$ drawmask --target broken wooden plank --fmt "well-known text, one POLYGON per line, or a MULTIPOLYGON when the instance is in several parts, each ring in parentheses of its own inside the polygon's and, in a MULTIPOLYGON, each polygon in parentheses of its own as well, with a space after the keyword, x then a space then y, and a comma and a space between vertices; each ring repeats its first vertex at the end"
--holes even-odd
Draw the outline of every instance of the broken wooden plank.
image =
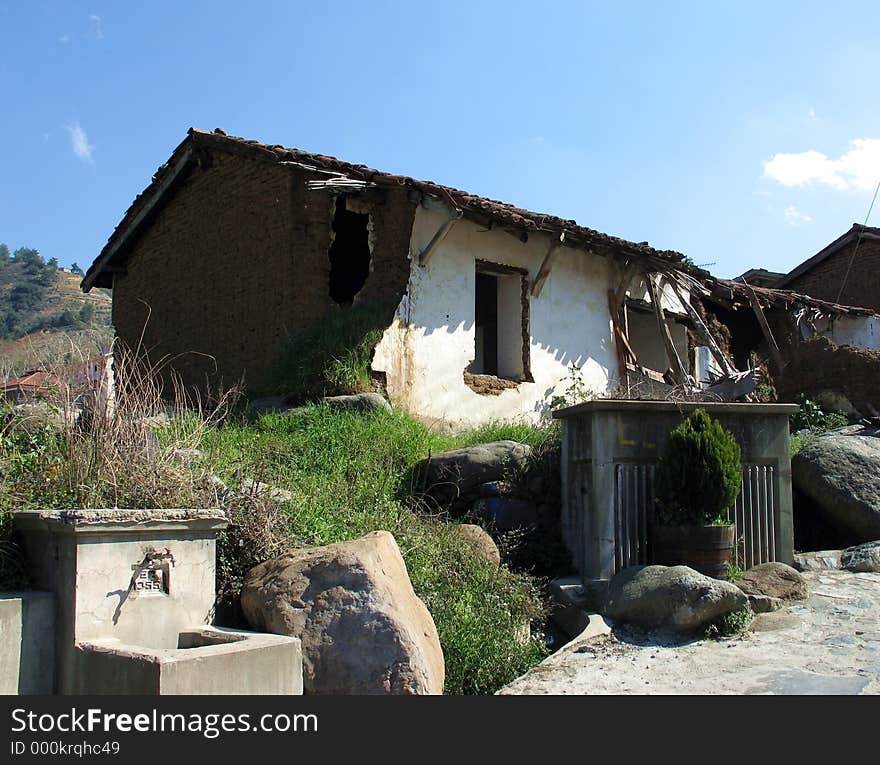
POLYGON ((709 330, 690 301, 686 299, 679 290, 679 286, 672 276, 667 280, 675 294, 694 324, 697 332, 708 347, 726 376, 734 375, 738 371, 735 366, 720 349, 709 330))
POLYGON ((618 308, 616 303, 614 290, 608 290, 609 313, 611 318, 612 326, 615 342, 619 374, 621 380, 625 379, 626 371, 626 363, 621 329, 619 323, 620 322, 618 308))
POLYGON ((762 307, 754 290, 751 285, 744 281, 748 290, 749 299, 769 349, 775 372, 780 374, 783 369, 783 363, 781 353, 770 328, 762 307))
POLYGON ((627 260, 622 271, 620 283, 615 293, 615 296, 618 306, 624 305, 627 290, 633 277, 637 273, 634 261, 627 260))
POLYGON ((628 340, 627 334, 626 330, 621 333, 621 340, 623 344, 625 349, 633 361, 634 363, 638 364, 638 360, 635 352, 632 348, 628 340))
POLYGON ((664 374, 637 364, 633 364, 627 363, 626 367, 628 371, 636 372, 656 382, 665 382, 664 374))
POLYGON ((532 296, 536 297, 540 296, 543 286, 551 271, 554 259, 558 251, 563 245, 565 241, 565 232, 562 232, 557 239, 551 241, 542 263, 533 281, 531 288, 531 292, 532 296))
POLYGON ((650 274, 646 272, 645 277, 647 287, 654 309, 660 332, 672 370, 676 384, 687 387, 689 386, 688 374, 674 345, 670 331, 666 321, 665 314, 659 298, 658 291, 654 284, 650 274))
POLYGON ((343 191, 354 192, 377 188, 376 184, 362 180, 343 177, 335 177, 333 178, 318 180, 307 180, 306 185, 309 190, 343 191))

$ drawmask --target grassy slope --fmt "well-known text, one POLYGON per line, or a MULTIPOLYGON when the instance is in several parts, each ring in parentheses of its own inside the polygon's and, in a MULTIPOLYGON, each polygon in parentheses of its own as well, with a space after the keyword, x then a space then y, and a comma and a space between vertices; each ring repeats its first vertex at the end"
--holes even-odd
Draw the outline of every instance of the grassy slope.
MULTIPOLYGON (((55 319, 68 309, 76 316, 84 303, 91 303, 94 307, 95 313, 90 329, 62 327, 36 330, 20 338, 12 340, 0 340, 0 369, 14 370, 19 373, 38 366, 52 366, 68 363, 74 363, 90 357, 101 351, 111 340, 110 318, 112 299, 108 290, 96 289, 85 295, 79 287, 81 277, 71 273, 58 271, 56 283, 49 288, 47 298, 42 308, 34 314, 34 319, 47 326, 52 325, 55 319)), ((12 283, 3 283, 0 290, 12 289, 12 283)))
POLYGON ((333 410, 314 404, 297 417, 265 415, 252 424, 241 422, 207 432, 202 446, 225 480, 242 474, 293 492, 285 517, 292 546, 320 545, 353 539, 374 530, 387 530, 395 534, 417 594, 424 600, 435 619, 446 659, 446 693, 488 693, 519 675, 546 655, 540 634, 523 642, 523 628, 531 619, 538 624, 544 615, 535 583, 530 578, 484 563, 455 535, 453 525, 427 513, 409 496, 408 475, 413 465, 429 453, 456 446, 512 438, 537 444, 548 438, 547 433, 526 426, 510 425, 489 427, 456 437, 434 435, 402 413, 364 415, 333 410))

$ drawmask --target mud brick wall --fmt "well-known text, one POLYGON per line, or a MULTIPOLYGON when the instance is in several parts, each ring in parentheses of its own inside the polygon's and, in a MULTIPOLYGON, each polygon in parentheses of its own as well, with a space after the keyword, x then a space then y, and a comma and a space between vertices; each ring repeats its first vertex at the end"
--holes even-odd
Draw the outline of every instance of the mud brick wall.
POLYGON ((838 297, 838 293, 846 275, 856 243, 852 243, 830 256, 796 279, 784 288, 817 298, 846 305, 865 307, 880 311, 880 241, 863 239, 860 244, 842 292, 838 297))
MULTIPOLYGON (((125 273, 114 276, 113 321, 119 339, 132 348, 141 346, 154 363, 166 356, 185 384, 202 388, 232 385, 243 378, 248 390, 269 390, 273 365, 288 335, 326 317, 330 311, 346 310, 329 298, 330 249, 335 198, 331 192, 307 190, 306 180, 324 178, 295 167, 235 153, 213 151, 191 170, 133 244, 127 258, 125 273)), ((381 300, 389 304, 389 319, 406 288, 409 274, 408 249, 415 208, 403 188, 390 190, 361 203, 371 214, 374 244, 369 277, 354 301, 381 300)))
POLYGON ((784 312, 772 312, 767 316, 771 329, 779 345, 784 367, 782 374, 774 374, 773 381, 780 401, 797 401, 800 393, 814 399, 823 391, 829 390, 839 392, 846 396, 855 407, 867 415, 865 402, 880 410, 880 388, 877 383, 880 378, 880 352, 866 350, 846 345, 837 345, 824 336, 816 336, 807 340, 800 340, 798 330, 789 316, 784 312))

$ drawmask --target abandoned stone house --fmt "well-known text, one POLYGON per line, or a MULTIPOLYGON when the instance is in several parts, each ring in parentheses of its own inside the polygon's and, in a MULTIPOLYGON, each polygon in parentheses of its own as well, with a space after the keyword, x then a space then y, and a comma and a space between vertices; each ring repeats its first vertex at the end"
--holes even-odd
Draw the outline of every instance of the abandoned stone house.
POLYGON ((273 364, 289 336, 363 302, 389 306, 372 362, 372 373, 393 403, 425 419, 472 423, 503 417, 537 416, 553 394, 565 388, 571 365, 578 367, 585 388, 604 393, 622 379, 630 353, 642 369, 667 370, 669 344, 690 370, 687 328, 688 315, 673 291, 644 274, 678 268, 683 256, 606 235, 570 221, 528 211, 437 184, 389 174, 302 151, 191 129, 143 193, 138 196, 81 282, 85 292, 96 286, 113 288, 113 322, 119 341, 169 359, 188 385, 244 380, 249 391, 265 392, 274 386, 273 364), (662 333, 649 294, 658 293, 665 329, 662 333), (623 345, 615 325, 626 323, 623 345))

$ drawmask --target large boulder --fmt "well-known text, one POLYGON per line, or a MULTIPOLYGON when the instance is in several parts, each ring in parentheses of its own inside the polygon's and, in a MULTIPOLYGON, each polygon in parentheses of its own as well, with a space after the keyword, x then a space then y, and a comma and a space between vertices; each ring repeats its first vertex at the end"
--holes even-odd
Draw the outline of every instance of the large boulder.
POLYGON ((499 548, 491 536, 481 527, 475 524, 462 523, 454 526, 454 531, 466 544, 470 546, 479 557, 496 567, 500 565, 501 559, 499 548))
POLYGON ((754 566, 746 571, 735 583, 746 595, 763 596, 785 600, 796 600, 805 599, 808 595, 808 587, 805 579, 797 570, 781 562, 769 562, 754 566))
POLYGON ((442 694, 445 668, 437 630, 425 604, 416 596, 394 536, 379 530, 354 541, 296 551, 256 566, 247 575, 241 595, 241 607, 253 629, 298 637, 302 642, 305 692, 315 694, 442 694))
POLYGON ((502 480, 510 471, 524 467, 531 453, 531 447, 511 440, 504 440, 475 446, 445 451, 432 456, 416 465, 416 472, 421 478, 426 489, 436 496, 446 498, 471 495, 477 496, 481 484, 502 480))
POLYGON ((325 397, 321 400, 332 408, 363 412, 378 411, 378 410, 390 412, 392 411, 390 404, 381 394, 371 392, 356 394, 325 397))
POLYGON ((793 565, 795 569, 801 572, 828 570, 839 570, 841 567, 841 550, 824 550, 794 554, 793 565))
POLYGON ((604 614, 615 621, 648 629, 668 629, 684 633, 695 632, 728 613, 740 610, 748 604, 747 596, 736 586, 728 582, 708 577, 686 566, 671 566, 650 565, 629 567, 616 574, 609 584, 604 614))
POLYGON ((848 548, 842 551, 840 559, 841 568, 855 572, 880 572, 880 541, 871 542, 848 548))
POLYGON ((853 426, 819 436, 802 448, 792 460, 792 485, 815 503, 819 513, 837 529, 855 543, 871 541, 880 538, 880 439, 880 432, 853 426))

